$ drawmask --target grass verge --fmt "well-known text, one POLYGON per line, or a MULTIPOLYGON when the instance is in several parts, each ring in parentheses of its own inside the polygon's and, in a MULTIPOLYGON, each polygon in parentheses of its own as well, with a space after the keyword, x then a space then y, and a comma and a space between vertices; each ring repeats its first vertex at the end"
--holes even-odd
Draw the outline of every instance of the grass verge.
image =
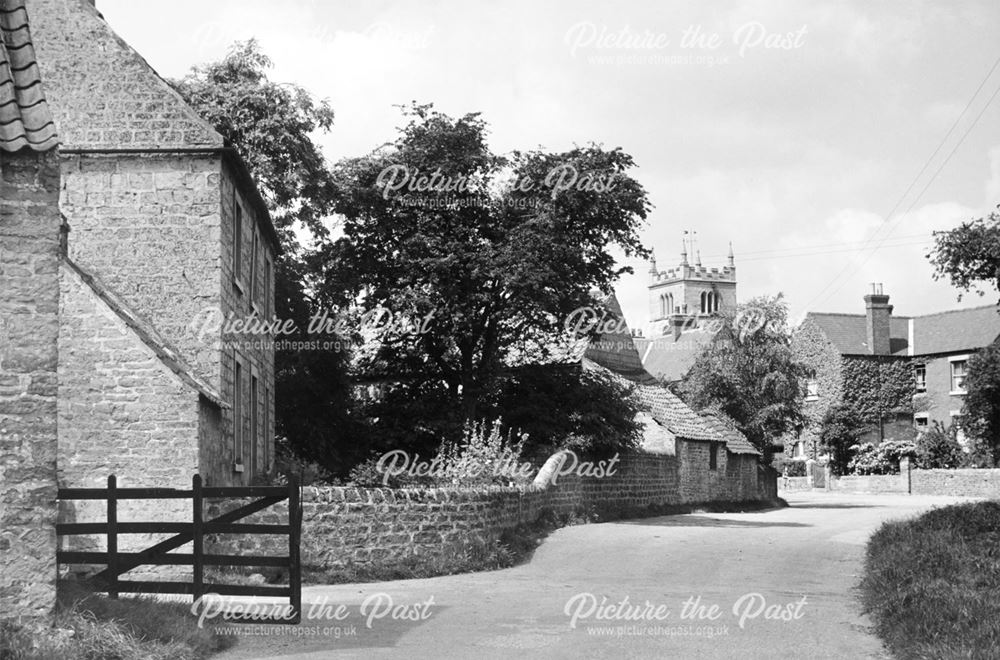
POLYGON ((873 535, 868 544, 863 577, 859 586, 860 596, 864 611, 871 616, 877 634, 895 657, 908 659, 996 659, 1000 650, 1000 502, 990 501, 950 506, 933 510, 914 519, 886 523, 873 535))
POLYGON ((125 598, 113 600, 89 591, 80 583, 60 582, 54 627, 31 630, 8 621, 0 623, 0 660, 196 660, 201 660, 236 644, 235 637, 217 635, 212 627, 198 628, 187 604, 157 601, 151 598, 125 598))

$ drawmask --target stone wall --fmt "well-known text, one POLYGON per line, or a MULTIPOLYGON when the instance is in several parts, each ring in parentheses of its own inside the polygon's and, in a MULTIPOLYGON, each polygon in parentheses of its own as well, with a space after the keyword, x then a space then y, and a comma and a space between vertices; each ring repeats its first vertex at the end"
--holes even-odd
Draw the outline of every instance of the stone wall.
POLYGON ((927 470, 915 469, 910 472, 910 485, 912 494, 923 495, 945 495, 975 497, 995 499, 1000 498, 1000 469, 931 469, 927 470))
MULTIPOLYGON (((110 474, 117 475, 119 487, 190 488, 191 476, 199 470, 199 437, 218 431, 201 407, 214 407, 200 398, 199 393, 167 367, 113 309, 107 305, 68 263, 60 265, 60 305, 58 410, 59 422, 59 484, 63 487, 105 488, 110 474)), ((180 500, 124 500, 119 505, 119 519, 133 521, 190 521, 189 505, 180 500)), ((107 519, 104 501, 60 501, 59 522, 102 522, 107 519)), ((104 536, 68 536, 61 539, 64 549, 100 551, 106 549, 104 536)), ((125 535, 118 544, 121 551, 139 551, 161 539, 153 535, 125 535)), ((132 571, 128 577, 149 576, 151 571, 132 571)))
POLYGON ((15 154, 0 152, 0 484, 0 618, 45 616, 55 604, 56 499, 58 318, 59 304, 58 269, 61 219, 58 208, 59 168, 56 155, 22 151, 15 154))
POLYGON ((893 475, 871 475, 834 477, 829 480, 829 490, 835 491, 859 493, 908 493, 908 488, 905 475, 897 474, 893 475))
MULTIPOLYGON (((432 555, 468 541, 497 539, 504 530, 537 520, 544 511, 566 514, 582 511, 596 511, 615 516, 648 516, 651 508, 738 501, 776 501, 775 472, 758 470, 756 456, 731 454, 719 462, 716 476, 694 479, 692 475, 707 470, 708 457, 698 448, 709 444, 679 441, 678 456, 641 453, 623 455, 614 475, 603 478, 560 476, 555 483, 518 487, 407 489, 330 487, 303 489, 302 563, 308 569, 337 569, 353 564, 397 561, 415 554, 432 555), (684 465, 693 458, 700 462, 696 465, 684 465)), ((230 537, 224 549, 243 553, 284 554, 288 548, 276 544, 274 537, 260 536, 230 537)), ((287 508, 282 504, 254 517, 254 521, 275 524, 287 520, 287 508)))

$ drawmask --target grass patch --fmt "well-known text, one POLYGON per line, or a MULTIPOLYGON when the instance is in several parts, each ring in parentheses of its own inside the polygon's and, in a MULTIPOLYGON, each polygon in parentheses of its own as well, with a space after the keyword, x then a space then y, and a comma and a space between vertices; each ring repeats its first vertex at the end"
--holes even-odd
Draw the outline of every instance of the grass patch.
POLYGON ((868 544, 863 577, 858 589, 864 610, 873 619, 876 633, 896 657, 910 659, 979 659, 996 658, 1000 648, 1000 502, 990 501, 956 505, 933 510, 914 519, 886 523, 873 535, 868 544))
POLYGON ((415 553, 393 561, 376 561, 369 563, 353 563, 336 569, 303 566, 303 581, 312 584, 362 583, 424 578, 507 568, 527 562, 536 549, 550 533, 562 527, 618 520, 625 518, 639 518, 688 513, 731 512, 753 511, 788 505, 782 499, 777 502, 745 502, 617 508, 611 507, 579 509, 567 514, 557 514, 550 510, 543 511, 539 518, 534 521, 503 530, 498 538, 492 540, 475 537, 462 542, 455 542, 441 546, 433 552, 415 553))
POLYGON ((87 590, 82 584, 68 581, 59 585, 54 627, 41 630, 30 630, 8 622, 0 623, 0 660, 201 660, 236 644, 236 638, 216 634, 212 627, 199 629, 186 603, 162 602, 146 597, 113 600, 87 590))

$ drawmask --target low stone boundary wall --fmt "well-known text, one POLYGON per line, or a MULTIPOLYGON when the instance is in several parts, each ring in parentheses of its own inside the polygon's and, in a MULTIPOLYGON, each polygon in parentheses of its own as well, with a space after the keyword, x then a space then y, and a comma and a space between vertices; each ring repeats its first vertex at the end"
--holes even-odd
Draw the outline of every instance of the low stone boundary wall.
POLYGON ((1000 497, 1000 469, 931 469, 927 470, 915 469, 910 471, 910 479, 911 493, 922 495, 959 495, 971 497, 979 497, 995 499, 1000 497))
MULTIPOLYGON (((338 569, 354 564, 390 563, 418 555, 432 555, 466 543, 497 540, 505 530, 536 521, 546 510, 561 514, 591 510, 621 516, 648 514, 650 507, 738 501, 775 501, 777 496, 776 472, 758 466, 756 456, 727 454, 714 471, 691 461, 700 457, 700 447, 683 447, 680 441, 677 456, 642 453, 623 455, 614 475, 603 477, 558 476, 557 482, 515 487, 405 489, 337 487, 305 487, 302 496, 303 518, 301 549, 302 567, 313 570, 338 569)), ((224 545, 216 542, 214 550, 276 554, 285 552, 266 536, 243 536, 224 545)), ((279 523, 285 520, 287 509, 281 504, 251 518, 247 522, 279 523)))
MULTIPOLYGON (((891 475, 870 475, 858 476, 852 475, 837 477, 826 475, 826 490, 833 491, 876 494, 883 493, 977 497, 996 499, 1000 497, 1000 468, 990 469, 913 469, 909 460, 905 459, 900 462, 900 473, 891 475)), ((780 490, 789 492, 825 488, 815 485, 810 477, 778 477, 778 483, 780 490)))

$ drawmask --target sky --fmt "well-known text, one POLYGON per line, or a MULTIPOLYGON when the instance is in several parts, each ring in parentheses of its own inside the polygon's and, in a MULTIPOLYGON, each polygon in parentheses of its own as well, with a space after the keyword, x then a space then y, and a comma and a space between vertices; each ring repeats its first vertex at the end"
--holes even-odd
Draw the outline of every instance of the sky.
MULTIPOLYGON (((995 209, 1000 200, 1000 71, 1000 3, 990 0, 959 2, 737 2, 717 0, 533 1, 348 1, 172 0, 168 13, 131 0, 96 0, 106 19, 163 77, 180 77, 196 64, 220 59, 233 41, 256 37, 273 61, 272 80, 297 83, 331 102, 337 118, 331 132, 316 136, 330 162, 364 154, 395 137, 401 118, 397 105, 419 100, 453 116, 479 111, 490 125, 493 152, 538 148, 559 152, 590 141, 631 153, 638 166, 631 174, 644 186, 654 207, 640 234, 662 269, 679 263, 683 231, 692 231, 705 266, 723 266, 730 241, 736 256, 739 300, 783 292, 795 322, 809 311, 864 313, 863 297, 873 281, 882 283, 898 315, 913 315, 996 302, 996 292, 963 297, 946 281, 936 281, 926 256, 934 230, 947 229, 995 209)), ((641 328, 648 324, 648 263, 625 261, 636 270, 615 285, 629 324, 641 328)))

